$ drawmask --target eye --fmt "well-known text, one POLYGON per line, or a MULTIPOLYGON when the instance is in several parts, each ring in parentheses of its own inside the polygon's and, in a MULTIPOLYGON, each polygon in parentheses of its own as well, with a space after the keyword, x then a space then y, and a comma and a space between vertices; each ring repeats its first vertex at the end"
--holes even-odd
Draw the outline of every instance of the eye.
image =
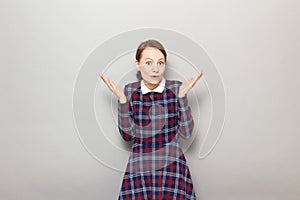
POLYGON ((151 65, 151 63, 152 62, 148 61, 147 60, 146 65, 151 65))
POLYGON ((164 65, 165 64, 162 60, 161 62, 160 60, 159 65, 164 65))

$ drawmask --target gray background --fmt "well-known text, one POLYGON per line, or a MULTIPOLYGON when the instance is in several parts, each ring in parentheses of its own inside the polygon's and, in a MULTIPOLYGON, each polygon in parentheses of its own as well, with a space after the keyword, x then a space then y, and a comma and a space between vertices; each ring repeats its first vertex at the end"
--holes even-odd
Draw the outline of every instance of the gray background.
POLYGON ((14 200, 19 199, 88 199, 116 199, 123 174, 105 167, 91 157, 83 147, 76 133, 72 110, 72 93, 77 74, 82 64, 94 49, 113 36, 126 31, 145 27, 164 28, 180 32, 202 45, 216 65, 223 80, 226 93, 226 120, 222 135, 213 152, 204 161, 186 152, 198 199, 216 200, 249 199, 296 200, 300 194, 298 190, 300 174, 299 147, 299 88, 300 6, 298 0, 232 1, 71 1, 0 1, 0 53, 1 127, 0 154, 1 158, 0 171, 0 199, 14 200))

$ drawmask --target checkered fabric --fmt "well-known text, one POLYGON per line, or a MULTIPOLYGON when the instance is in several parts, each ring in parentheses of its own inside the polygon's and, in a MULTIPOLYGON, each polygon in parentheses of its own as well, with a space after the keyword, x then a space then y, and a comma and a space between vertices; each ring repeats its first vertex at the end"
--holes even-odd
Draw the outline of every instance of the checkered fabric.
POLYGON ((126 84, 124 90, 127 100, 126 104, 118 102, 118 125, 119 131, 124 140, 133 142, 130 155, 125 173, 123 179, 119 196, 119 200, 142 200, 146 199, 163 200, 179 200, 196 199, 191 176, 187 163, 179 142, 179 135, 185 139, 191 136, 194 126, 194 122, 191 114, 191 110, 188 104, 187 95, 183 97, 178 97, 178 91, 182 82, 175 80, 166 80, 162 93, 151 91, 143 95, 141 89, 141 81, 126 84))

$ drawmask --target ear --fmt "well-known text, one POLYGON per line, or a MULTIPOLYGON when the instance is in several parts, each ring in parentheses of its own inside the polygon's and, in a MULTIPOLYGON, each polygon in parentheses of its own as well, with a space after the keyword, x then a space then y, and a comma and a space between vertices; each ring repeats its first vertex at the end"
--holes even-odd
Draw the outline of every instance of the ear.
POLYGON ((138 71, 140 70, 140 66, 138 61, 136 59, 135 64, 135 65, 138 71))

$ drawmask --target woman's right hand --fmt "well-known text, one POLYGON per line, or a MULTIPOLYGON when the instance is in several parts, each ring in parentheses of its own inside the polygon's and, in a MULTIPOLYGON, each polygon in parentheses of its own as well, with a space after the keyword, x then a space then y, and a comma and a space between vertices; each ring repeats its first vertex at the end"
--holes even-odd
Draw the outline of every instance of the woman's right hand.
POLYGON ((122 103, 126 102, 126 97, 122 88, 114 83, 110 78, 105 78, 103 74, 99 74, 99 75, 105 83, 109 89, 111 91, 115 94, 122 103))

